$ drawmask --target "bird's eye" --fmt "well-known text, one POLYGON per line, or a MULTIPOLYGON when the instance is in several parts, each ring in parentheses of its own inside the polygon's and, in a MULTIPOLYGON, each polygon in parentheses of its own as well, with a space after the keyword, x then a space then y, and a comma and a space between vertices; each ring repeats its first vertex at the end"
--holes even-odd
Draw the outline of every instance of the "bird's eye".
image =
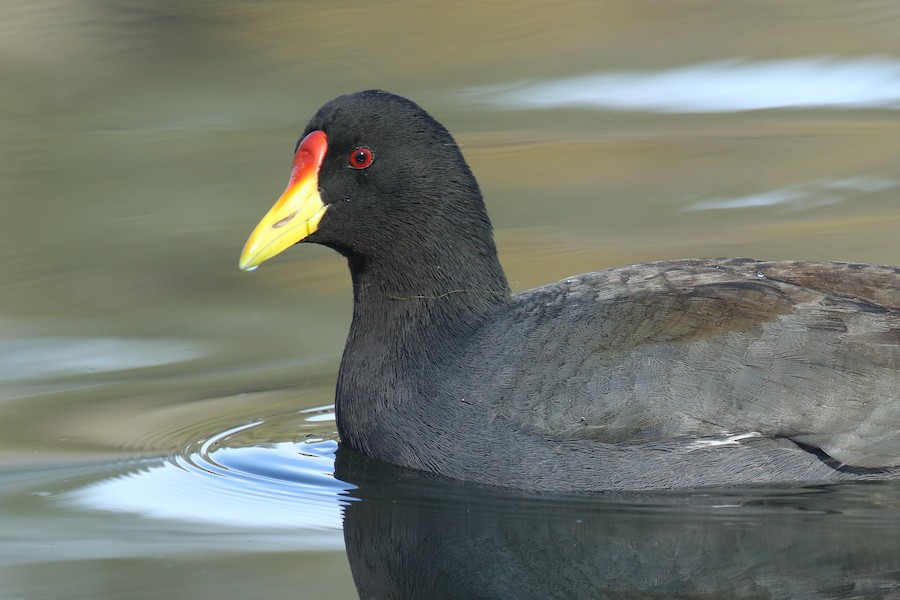
POLYGON ((363 146, 355 148, 351 153, 349 160, 349 166, 358 169, 364 169, 370 166, 375 158, 373 152, 370 148, 363 146))

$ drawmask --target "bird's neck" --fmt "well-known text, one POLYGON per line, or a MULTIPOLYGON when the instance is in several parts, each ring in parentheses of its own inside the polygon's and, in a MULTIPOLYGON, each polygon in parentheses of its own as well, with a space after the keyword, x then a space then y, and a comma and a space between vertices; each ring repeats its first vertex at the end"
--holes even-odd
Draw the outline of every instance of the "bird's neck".
POLYGON ((336 414, 342 441, 370 455, 375 449, 363 447, 379 437, 372 434, 391 419, 391 410, 409 410, 419 402, 454 357, 458 356, 475 331, 484 321, 503 309, 509 302, 508 284, 498 260, 492 237, 482 237, 482 246, 473 251, 471 238, 440 241, 407 252, 401 245, 389 256, 364 259, 348 256, 354 287, 353 318, 343 356, 336 395, 336 414))

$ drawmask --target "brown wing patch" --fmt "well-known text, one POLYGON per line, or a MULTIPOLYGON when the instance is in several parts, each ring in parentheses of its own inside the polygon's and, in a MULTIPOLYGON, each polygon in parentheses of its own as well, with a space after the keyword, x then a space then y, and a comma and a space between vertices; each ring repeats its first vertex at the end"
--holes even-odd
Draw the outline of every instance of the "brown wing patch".
POLYGON ((826 263, 777 262, 760 264, 760 270, 766 277, 849 299, 853 299, 871 303, 889 309, 900 310, 900 269, 895 267, 850 263, 826 263))
POLYGON ((743 281, 703 285, 682 291, 640 293, 627 299, 621 307, 613 307, 607 317, 616 321, 618 326, 611 328, 609 334, 599 339, 594 351, 599 353, 610 352, 621 354, 650 343, 684 343, 711 338, 730 332, 748 332, 783 315, 793 312, 795 298, 790 298, 775 285, 765 282, 743 281))

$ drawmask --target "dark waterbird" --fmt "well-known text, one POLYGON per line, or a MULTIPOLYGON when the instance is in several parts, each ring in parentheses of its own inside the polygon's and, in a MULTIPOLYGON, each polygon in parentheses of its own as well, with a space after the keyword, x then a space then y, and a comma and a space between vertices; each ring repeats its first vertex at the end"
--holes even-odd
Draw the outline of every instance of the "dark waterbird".
POLYGON ((708 259, 643 264, 584 274, 518 294, 509 293, 478 184, 449 132, 413 102, 378 90, 341 96, 322 107, 308 124, 297 147, 289 187, 249 237, 239 264, 249 270, 300 241, 330 246, 348 259, 353 284, 354 310, 336 389, 336 419, 342 443, 370 457, 463 480, 535 490, 636 489, 900 477, 900 268, 864 264, 708 259))

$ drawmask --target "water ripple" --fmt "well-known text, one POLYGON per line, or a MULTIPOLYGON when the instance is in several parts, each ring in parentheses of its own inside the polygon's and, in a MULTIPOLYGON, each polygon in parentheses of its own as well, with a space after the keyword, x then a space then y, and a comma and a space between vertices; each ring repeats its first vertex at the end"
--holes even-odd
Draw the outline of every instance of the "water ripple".
POLYGON ((68 494, 67 501, 87 509, 135 513, 151 518, 210 523, 233 527, 300 529, 323 534, 312 541, 306 540, 305 544, 323 548, 341 547, 341 507, 352 499, 347 495, 355 487, 334 478, 334 457, 338 443, 326 440, 314 440, 301 443, 282 442, 242 446, 243 441, 262 421, 237 426, 198 442, 178 455, 145 463, 137 470, 85 486, 68 494))

